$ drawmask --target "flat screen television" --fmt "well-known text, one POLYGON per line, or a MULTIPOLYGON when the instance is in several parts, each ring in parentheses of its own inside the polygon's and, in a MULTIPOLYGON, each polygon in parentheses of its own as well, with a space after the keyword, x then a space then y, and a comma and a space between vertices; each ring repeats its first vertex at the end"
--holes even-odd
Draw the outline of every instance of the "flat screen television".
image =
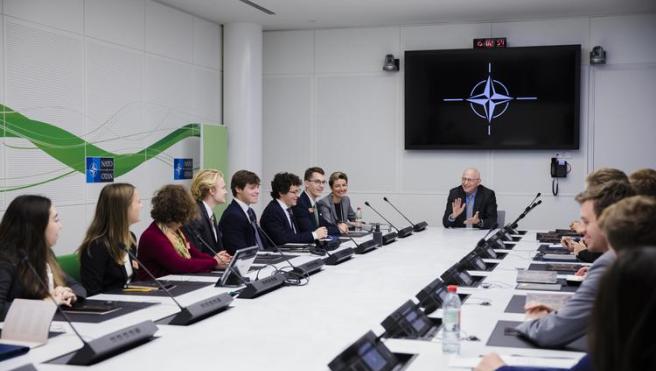
POLYGON ((405 51, 405 150, 427 149, 579 149, 580 65, 581 45, 549 46, 484 49, 405 51))

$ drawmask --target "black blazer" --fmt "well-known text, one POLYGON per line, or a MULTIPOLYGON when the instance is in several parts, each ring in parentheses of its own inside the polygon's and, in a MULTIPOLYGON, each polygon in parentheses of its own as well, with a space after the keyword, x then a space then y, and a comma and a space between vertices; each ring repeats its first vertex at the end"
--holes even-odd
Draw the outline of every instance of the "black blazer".
POLYGON ((222 240, 221 232, 217 222, 216 229, 218 238, 215 238, 212 228, 212 222, 210 216, 207 214, 206 209, 202 201, 197 201, 199 217, 185 225, 184 227, 185 234, 192 243, 196 247, 203 252, 213 256, 220 251, 224 250, 222 240), (206 247, 207 243, 211 248, 206 247), (210 248, 215 251, 211 251, 210 248))
POLYGON ((314 238, 311 231, 307 231, 301 232, 295 220, 295 217, 291 218, 298 233, 295 233, 291 228, 287 218, 286 213, 280 206, 277 200, 273 199, 264 210, 261 217, 261 225, 264 230, 278 246, 288 243, 310 243, 314 241, 314 238))
MULTIPOLYGON (((497 221, 497 205, 494 191, 479 184, 476 194, 473 211, 474 214, 479 211, 479 218, 484 222, 482 226, 475 225, 474 227, 485 229, 491 228, 497 221)), ((443 218, 443 224, 445 228, 456 228, 467 227, 464 223, 466 216, 465 211, 456 218, 454 222, 451 222, 447 219, 452 212, 452 202, 456 199, 460 197, 464 204, 466 200, 466 195, 461 185, 450 190, 447 200, 446 209, 443 218)))
POLYGON ((339 230, 336 225, 329 222, 323 217, 322 211, 318 204, 315 201, 315 208, 317 209, 319 216, 319 224, 318 226, 315 220, 314 215, 310 210, 312 207, 309 197, 306 192, 303 192, 297 201, 297 205, 292 208, 296 223, 299 229, 298 230, 303 232, 308 231, 312 232, 313 231, 320 227, 326 227, 329 235, 334 235, 339 236, 340 234, 339 230))
MULTIPOLYGON (((86 252, 80 255, 80 276, 82 284, 86 289, 89 295, 93 295, 112 290, 122 288, 128 281, 127 272, 123 264, 119 264, 112 258, 104 241, 97 239, 90 243, 86 252)), ((137 250, 135 244, 129 248, 136 254, 137 250)), ((129 257, 131 264, 133 259, 129 257)))
MULTIPOLYGON (((14 299, 18 298, 29 299, 38 299, 36 298, 30 297, 26 294, 21 282, 17 277, 17 270, 16 268, 19 263, 10 261, 3 258, 0 262, 0 321, 4 320, 9 309, 14 299)), ((85 288, 72 278, 65 274, 65 283, 67 287, 71 288, 79 300, 83 300, 88 296, 85 288)))
MULTIPOLYGON (((257 245, 255 236, 255 232, 246 215, 238 203, 233 200, 228 206, 222 215, 219 223, 219 227, 222 232, 222 242, 226 251, 232 255, 239 249, 257 245)), ((264 245, 263 248, 267 248, 268 244, 266 238, 260 233, 261 240, 264 245)))

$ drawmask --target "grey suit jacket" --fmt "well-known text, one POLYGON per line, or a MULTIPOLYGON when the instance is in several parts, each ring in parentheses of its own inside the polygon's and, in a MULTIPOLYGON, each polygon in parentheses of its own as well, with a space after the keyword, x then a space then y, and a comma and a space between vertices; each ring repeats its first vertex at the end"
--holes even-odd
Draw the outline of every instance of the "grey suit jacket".
POLYGON ((545 347, 556 347, 565 345, 585 335, 600 282, 605 271, 614 261, 617 255, 610 249, 600 257, 591 265, 586 278, 574 294, 559 310, 539 319, 525 322, 518 326, 517 330, 540 346, 545 347))
POLYGON ((355 213, 351 206, 350 199, 346 196, 342 197, 341 202, 342 211, 342 215, 337 215, 335 207, 332 201, 332 193, 331 193, 317 201, 317 204, 320 209, 322 215, 326 221, 333 224, 337 224, 339 222, 351 221, 355 221, 355 213))

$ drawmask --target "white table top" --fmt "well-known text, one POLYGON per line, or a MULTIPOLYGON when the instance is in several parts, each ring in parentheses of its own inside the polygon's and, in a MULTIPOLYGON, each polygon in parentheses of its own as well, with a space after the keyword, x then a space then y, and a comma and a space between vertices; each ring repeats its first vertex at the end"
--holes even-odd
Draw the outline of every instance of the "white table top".
MULTIPOLYGON (((151 370, 176 370, 206 366, 234 370, 326 370, 329 361, 370 329, 379 335, 384 331, 380 324, 383 319, 470 251, 486 232, 477 230, 448 230, 440 228, 428 229, 364 255, 355 255, 352 260, 336 266, 325 266, 323 271, 312 276, 307 286, 282 288, 255 299, 234 299, 231 309, 189 326, 160 326, 155 340, 92 366, 94 370, 140 369, 151 370)), ((527 292, 514 290, 517 268, 527 268, 538 245, 534 233, 528 233, 493 271, 479 273, 488 276, 484 282, 491 284, 489 288, 463 288, 459 291, 472 294, 462 309, 462 329, 466 335, 476 335, 481 342, 462 341, 460 361, 492 351, 523 356, 517 358, 522 364, 536 361, 541 365, 571 366, 583 353, 529 349, 486 347, 485 343, 498 320, 523 320, 523 315, 503 312, 512 295, 527 292), (488 301, 492 305, 480 306, 480 301, 488 301)), ((88 340, 146 319, 157 319, 176 312, 177 308, 167 297, 97 295, 102 300, 147 301, 162 303, 100 324, 75 323, 77 329, 88 340)), ((0 369, 8 369, 32 362, 40 370, 58 370, 75 367, 40 363, 81 347, 81 343, 71 332, 67 324, 55 321, 52 328, 67 330, 67 334, 55 337, 45 345, 31 350, 28 354, 0 363, 0 369)), ((450 357, 443 355, 438 341, 427 341, 388 339, 384 342, 393 352, 418 353, 408 370, 434 370, 457 369, 449 366, 450 357)), ((213 295, 233 290, 211 286, 177 297, 183 306, 213 295)), ((192 276, 170 276, 166 279, 183 279, 215 282, 216 278, 192 276)), ((292 261, 297 264, 317 257, 303 254, 292 261)), ((354 246, 349 241, 342 246, 354 246)))

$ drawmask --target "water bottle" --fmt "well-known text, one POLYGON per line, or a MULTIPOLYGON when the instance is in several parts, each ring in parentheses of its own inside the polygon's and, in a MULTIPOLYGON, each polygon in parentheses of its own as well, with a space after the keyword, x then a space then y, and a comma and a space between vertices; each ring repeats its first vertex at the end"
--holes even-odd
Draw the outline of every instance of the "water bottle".
POLYGON ((381 224, 377 223, 375 224, 375 228, 373 232, 373 239, 375 243, 378 247, 381 247, 383 244, 383 235, 381 230, 380 229, 380 225, 381 224))
POLYGON ((448 293, 444 301, 443 308, 443 330, 442 337, 443 353, 458 354, 460 350, 460 324, 461 302, 457 292, 457 285, 448 285, 448 293))
POLYGON ((361 224, 363 220, 363 218, 362 209, 359 207, 357 207, 355 215, 356 228, 356 231, 360 231, 362 229, 361 224))

